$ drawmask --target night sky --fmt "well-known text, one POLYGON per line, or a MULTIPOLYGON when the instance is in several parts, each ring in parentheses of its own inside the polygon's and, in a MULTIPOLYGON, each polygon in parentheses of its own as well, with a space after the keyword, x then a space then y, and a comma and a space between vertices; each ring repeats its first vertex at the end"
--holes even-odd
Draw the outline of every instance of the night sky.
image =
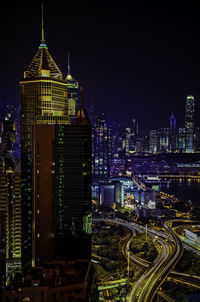
MULTIPOLYGON (((139 1, 81 1, 56 1, 45 1, 45 39, 52 56, 65 76, 67 72, 67 52, 70 51, 71 57, 71 74, 85 87, 85 104, 93 103, 97 111, 105 111, 109 121, 127 122, 133 117, 137 119, 141 128, 155 128, 168 126, 169 115, 173 111, 179 126, 183 126, 185 99, 188 93, 194 95, 199 102, 200 96, 200 13, 199 7, 193 0, 187 4, 170 4, 166 1, 160 1, 160 6, 152 6, 152 4, 138 4, 139 1)), ((2 6, 0 22, 1 30, 1 74, 0 97, 1 103, 20 103, 18 81, 23 78, 23 73, 36 52, 41 39, 41 1, 14 1, 2 6)))

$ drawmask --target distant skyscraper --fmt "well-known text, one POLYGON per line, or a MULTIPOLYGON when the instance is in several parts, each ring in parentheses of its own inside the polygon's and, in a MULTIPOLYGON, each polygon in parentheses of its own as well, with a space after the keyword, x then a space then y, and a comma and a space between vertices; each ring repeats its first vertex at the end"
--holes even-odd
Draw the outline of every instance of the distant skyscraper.
POLYGON ((109 150, 109 144, 110 146, 109 139, 109 130, 107 125, 106 122, 104 113, 101 114, 101 115, 96 118, 96 121, 94 131, 94 173, 93 171, 94 176, 94 180, 98 180, 103 181, 108 179, 110 175, 109 150))
POLYGON ((175 119, 173 112, 172 115, 170 117, 170 132, 175 133, 176 131, 176 117, 175 119))
POLYGON ((185 148, 185 152, 187 153, 194 152, 194 109, 195 104, 194 97, 190 95, 191 96, 187 96, 185 110, 185 125, 186 135, 185 148))
POLYGON ((170 121, 169 142, 168 151, 171 152, 175 152, 177 149, 177 141, 176 124, 176 117, 175 119, 173 112, 172 115, 170 117, 170 121))
POLYGON ((200 100, 198 99, 196 100, 195 101, 195 111, 194 128, 194 151, 199 153, 200 151, 200 100))
POLYGON ((186 137, 185 128, 179 128, 178 131, 178 149, 180 153, 186 152, 185 151, 185 145, 186 137))
POLYGON ((159 142, 159 147, 158 147, 160 152, 168 152, 169 150, 169 128, 159 128, 157 132, 158 132, 159 142))
POLYGON ((151 130, 150 133, 150 144, 149 142, 150 152, 152 153, 163 152, 167 152, 169 151, 168 146, 169 148, 169 128, 160 128, 156 130, 151 130))
POLYGON ((150 130, 150 141, 149 146, 151 154, 152 153, 154 153, 158 152, 159 148, 159 142, 157 130, 150 130))
POLYGON ((68 110, 68 114, 73 122, 75 122, 78 110, 80 105, 79 102, 79 83, 73 78, 71 74, 70 61, 69 52, 68 55, 68 74, 66 78, 67 88, 67 100, 68 110))
POLYGON ((45 42, 44 37, 43 14, 42 15, 42 39, 39 48, 24 74, 24 79, 20 81, 21 103, 21 164, 22 186, 22 260, 23 268, 26 269, 35 264, 33 238, 33 223, 34 219, 33 206, 33 193, 32 189, 33 177, 33 155, 32 151, 33 143, 33 125, 40 124, 54 124, 56 123, 69 124, 69 118, 67 114, 67 83, 63 79, 62 74, 60 70, 49 53, 48 48, 45 42))

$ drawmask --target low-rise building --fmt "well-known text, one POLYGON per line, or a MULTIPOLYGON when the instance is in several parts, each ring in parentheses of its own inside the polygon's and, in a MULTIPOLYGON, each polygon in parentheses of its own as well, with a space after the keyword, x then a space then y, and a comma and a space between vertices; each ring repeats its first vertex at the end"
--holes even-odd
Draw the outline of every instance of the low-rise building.
POLYGON ((200 230, 195 230, 185 229, 185 238, 186 238, 195 243, 200 244, 200 230))
POLYGON ((91 266, 89 261, 83 260, 79 260, 77 261, 72 261, 68 262, 64 261, 56 261, 43 265, 45 266, 32 268, 26 275, 23 281, 17 281, 12 290, 5 290, 3 293, 3 302, 27 302, 31 301, 44 302, 70 302, 74 301, 84 302, 89 301, 89 293, 91 270, 91 266))

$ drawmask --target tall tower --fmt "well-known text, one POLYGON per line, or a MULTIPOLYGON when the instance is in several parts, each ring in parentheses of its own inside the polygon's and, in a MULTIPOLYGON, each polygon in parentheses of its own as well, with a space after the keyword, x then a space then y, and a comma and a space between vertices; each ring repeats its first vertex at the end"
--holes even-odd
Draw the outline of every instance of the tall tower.
POLYGON ((90 259, 91 255, 91 234, 92 230, 91 225, 91 151, 91 143, 92 139, 91 134, 91 125, 87 117, 85 110, 82 108, 78 113, 76 124, 67 125, 63 124, 51 125, 34 125, 34 134, 33 161, 34 165, 33 198, 34 225, 33 232, 33 256, 36 265, 41 265, 57 257, 60 259, 81 258, 90 259))
POLYGON ((196 153, 200 153, 200 100, 198 99, 199 100, 195 100, 195 111, 194 132, 194 150, 196 153))
POLYGON ((195 104, 194 97, 190 95, 191 96, 187 96, 185 110, 185 124, 186 134, 185 147, 185 151, 186 153, 190 153, 194 152, 194 111, 195 113, 194 106, 195 104))
POLYGON ((169 119, 170 119, 170 131, 171 133, 175 133, 176 131, 176 118, 175 118, 173 113, 172 113, 169 119))
POLYGON ((21 193, 22 197, 22 263, 24 270, 28 269, 31 265, 35 266, 34 253, 34 240, 33 236, 34 232, 34 218, 35 216, 33 204, 33 143, 34 139, 33 134, 33 126, 39 124, 69 124, 69 118, 67 114, 67 83, 63 80, 62 73, 53 59, 50 54, 44 38, 44 31, 43 8, 42 6, 42 38, 38 49, 30 64, 24 73, 24 77, 20 82, 21 106, 21 171, 22 189, 21 193))
POLYGON ((15 121, 10 113, 8 113, 3 122, 2 145, 2 160, 0 168, 0 211, 3 211, 5 216, 6 246, 6 250, 7 276, 15 271, 20 270, 21 262, 21 203, 20 180, 20 173, 16 171, 16 167, 17 161, 15 157, 16 153, 15 152, 16 150, 15 145, 17 138, 16 129, 16 125, 15 121))
POLYGON ((170 152, 174 152, 176 149, 176 118, 175 118, 173 113, 172 113, 169 119, 170 120, 170 124, 169 139, 169 144, 168 149, 170 152))
POLYGON ((92 227, 91 204, 91 178, 92 156, 92 127, 85 111, 82 107, 78 112, 77 117, 76 124, 68 125, 56 125, 55 130, 55 195, 55 240, 56 252, 58 257, 77 258, 91 259, 91 243, 92 227))
POLYGON ((68 73, 66 78, 67 86, 67 98, 68 110, 68 114, 73 122, 75 123, 79 107, 79 83, 73 78, 71 74, 70 57, 69 52, 68 55, 68 73))
POLYGON ((95 181, 97 180, 103 181, 108 179, 110 175, 110 171, 109 152, 109 145, 110 147, 109 141, 109 137, 110 137, 109 133, 109 129, 106 123, 105 116, 104 112, 100 115, 96 118, 96 122, 94 130, 94 173, 93 171, 95 181))

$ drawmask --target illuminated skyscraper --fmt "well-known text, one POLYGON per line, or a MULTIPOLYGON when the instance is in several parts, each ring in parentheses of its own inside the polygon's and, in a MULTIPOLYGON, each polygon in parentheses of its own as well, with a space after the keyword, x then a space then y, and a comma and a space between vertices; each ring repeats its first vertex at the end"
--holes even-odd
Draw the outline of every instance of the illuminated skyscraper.
POLYGON ((83 108, 78 113, 76 124, 68 125, 61 124, 53 125, 34 125, 33 168, 34 173, 33 180, 33 210, 34 214, 33 225, 33 258, 36 265, 41 265, 57 257, 60 259, 81 258, 90 259, 91 255, 91 188, 91 125, 83 108))
POLYGON ((186 139, 185 128, 178 128, 178 149, 180 153, 186 152, 185 151, 185 143, 186 139))
POLYGON ((20 174, 12 170, 11 168, 7 169, 1 168, 0 171, 0 211, 3 211, 5 213, 6 233, 6 258, 8 266, 13 271, 16 269, 20 269, 21 261, 21 199, 20 174))
MULTIPOLYGON (((6 284, 6 219, 5 212, 0 211, 0 273, 0 283, 2 289, 6 284)), ((1 297, 1 291, 0 293, 0 299, 1 297)))
POLYGON ((169 152, 173 152, 176 151, 177 147, 177 140, 176 123, 176 119, 173 114, 172 112, 172 114, 169 119, 170 119, 170 123, 169 136, 169 143, 168 150, 169 152))
POLYGON ((195 104, 194 97, 190 95, 191 96, 187 96, 185 110, 185 127, 186 133, 185 148, 185 152, 188 153, 194 152, 194 108, 195 104))
POLYGON ((194 130, 194 151, 200 153, 200 100, 198 99, 196 100, 195 101, 195 113, 194 130))
POLYGON ((68 114, 73 122, 77 121, 76 120, 77 113, 80 105, 79 102, 79 83, 72 77, 71 73, 70 62, 70 57, 68 52, 68 74, 66 78, 67 86, 67 98, 68 110, 68 114))
POLYGON ((169 119, 170 119, 170 132, 175 133, 176 131, 176 117, 175 119, 173 112, 172 114, 169 119))
POLYGON ((1 148, 2 155, 2 159, 5 166, 5 169, 11 168, 14 170, 15 170, 16 160, 16 145, 17 137, 16 128, 16 124, 11 114, 9 113, 8 113, 5 118, 3 122, 2 142, 2 150, 1 148))
POLYGON ((96 122, 94 130, 94 180, 98 180, 103 181, 108 179, 110 175, 110 171, 109 154, 110 154, 109 149, 110 144, 109 141, 110 134, 109 133, 109 129, 106 123, 104 113, 101 114, 101 115, 96 118, 96 122))
POLYGON ((15 156, 17 136, 16 131, 16 124, 11 114, 9 112, 3 122, 2 145, 2 150, 0 173, 0 211, 3 211, 5 216, 6 246, 6 252, 7 272, 13 271, 16 269, 20 270, 21 258, 21 204, 20 177, 20 173, 16 171, 17 160, 15 156))
POLYGON ((45 42, 44 37, 43 14, 42 15, 42 39, 37 52, 26 70, 24 74, 24 79, 20 81, 21 105, 21 164, 22 186, 22 262, 24 270, 32 265, 35 265, 33 254, 34 254, 33 235, 33 221, 35 213, 33 211, 33 193, 32 189, 33 175, 33 156, 32 152, 33 142, 33 125, 40 124, 54 124, 56 123, 69 124, 69 118, 67 114, 67 83, 63 79, 62 74, 60 70, 49 53, 48 48, 45 42))
POLYGON ((158 152, 159 148, 159 144, 158 131, 156 130, 150 130, 150 138, 149 149, 150 147, 149 151, 152 153, 154 153, 158 152))

